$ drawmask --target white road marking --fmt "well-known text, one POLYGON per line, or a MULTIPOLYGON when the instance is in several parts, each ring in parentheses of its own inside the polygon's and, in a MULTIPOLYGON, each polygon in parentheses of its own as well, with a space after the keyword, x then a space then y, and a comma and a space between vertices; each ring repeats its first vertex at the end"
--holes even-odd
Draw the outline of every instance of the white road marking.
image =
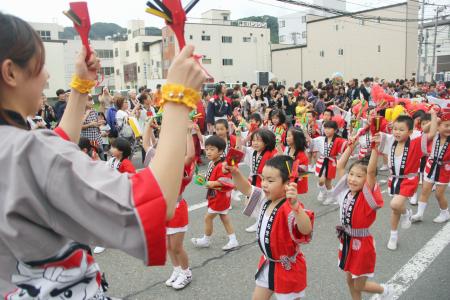
MULTIPOLYGON (((450 242, 450 223, 447 223, 440 231, 435 234, 433 238, 428 241, 387 283, 387 284, 392 284, 395 288, 395 296, 391 299, 398 299, 407 289, 411 287, 414 283, 435 259, 446 247, 450 242)), ((371 298, 371 300, 380 299, 380 295, 376 295, 371 298)))
POLYGON ((202 208, 207 206, 208 202, 206 201, 203 202, 189 206, 188 210, 189 212, 202 208))

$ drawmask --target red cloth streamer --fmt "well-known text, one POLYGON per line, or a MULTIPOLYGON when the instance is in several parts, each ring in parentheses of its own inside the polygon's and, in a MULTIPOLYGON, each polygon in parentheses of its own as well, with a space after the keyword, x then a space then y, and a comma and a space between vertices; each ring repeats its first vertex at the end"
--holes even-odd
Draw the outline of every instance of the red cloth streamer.
POLYGON ((76 29, 80 36, 82 43, 86 48, 86 60, 87 62, 92 52, 89 43, 89 33, 91 28, 91 24, 87 4, 87 2, 70 2, 70 7, 71 11, 77 15, 81 22, 81 26, 74 23, 74 28, 76 29))
POLYGON ((186 44, 184 35, 186 18, 186 14, 183 8, 180 0, 163 0, 163 4, 169 9, 172 15, 172 22, 170 23, 166 22, 168 26, 172 29, 177 39, 179 46, 180 52, 184 48, 186 44))

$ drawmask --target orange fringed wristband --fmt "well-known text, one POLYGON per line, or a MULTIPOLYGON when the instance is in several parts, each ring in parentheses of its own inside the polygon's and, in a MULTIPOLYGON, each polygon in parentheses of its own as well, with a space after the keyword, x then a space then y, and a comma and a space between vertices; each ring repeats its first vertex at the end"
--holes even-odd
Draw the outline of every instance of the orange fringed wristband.
POLYGON ((72 82, 71 80, 70 86, 72 89, 77 91, 82 94, 88 94, 96 84, 96 81, 92 80, 85 80, 81 79, 78 75, 74 74, 72 77, 72 82))
POLYGON ((181 104, 185 105, 191 109, 196 109, 197 103, 201 98, 201 96, 199 92, 195 90, 190 88, 186 88, 185 86, 178 84, 165 84, 162 88, 162 98, 160 102, 160 106, 163 107, 165 103, 170 102, 181 104))

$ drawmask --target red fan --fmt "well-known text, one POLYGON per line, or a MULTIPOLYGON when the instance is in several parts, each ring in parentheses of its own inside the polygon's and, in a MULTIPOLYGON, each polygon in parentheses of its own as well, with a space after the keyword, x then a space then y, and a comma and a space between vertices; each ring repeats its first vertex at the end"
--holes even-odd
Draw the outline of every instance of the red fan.
POLYGON ((234 166, 240 163, 244 157, 245 156, 244 152, 241 151, 234 148, 230 148, 226 157, 226 161, 227 165, 232 166, 234 166))
POLYGON ((92 52, 89 43, 89 33, 91 28, 91 24, 88 9, 86 2, 70 2, 70 10, 62 12, 70 19, 71 19, 74 24, 74 28, 76 29, 80 36, 81 40, 83 44, 86 48, 86 60, 87 62, 92 52))

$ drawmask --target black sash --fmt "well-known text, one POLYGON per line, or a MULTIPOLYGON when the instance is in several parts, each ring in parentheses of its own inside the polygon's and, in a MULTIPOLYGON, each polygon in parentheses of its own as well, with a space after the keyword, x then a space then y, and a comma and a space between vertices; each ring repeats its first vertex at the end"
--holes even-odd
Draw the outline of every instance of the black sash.
POLYGON ((329 158, 330 154, 334 144, 335 138, 335 136, 334 135, 329 146, 328 145, 328 138, 325 138, 324 149, 324 157, 323 161, 322 166, 319 173, 319 177, 322 177, 324 170, 325 172, 325 177, 328 177, 328 172, 329 168, 328 165, 330 161, 329 158))
POLYGON ((337 226, 336 228, 338 232, 338 236, 341 240, 343 246, 341 256, 339 263, 339 266, 343 271, 344 269, 348 254, 351 240, 351 236, 346 233, 342 226, 349 226, 350 228, 352 224, 352 217, 357 199, 359 195, 359 192, 353 197, 349 201, 350 190, 345 196, 342 208, 341 215, 341 226, 337 226))
MULTIPOLYGON (((396 140, 394 143, 391 150, 391 171, 393 175, 403 176, 405 172, 405 168, 409 149, 410 145, 410 140, 409 136, 407 140, 405 143, 403 152, 401 160, 400 173, 401 174, 396 174, 395 169, 395 151, 398 143, 396 140)), ((403 178, 400 178, 392 177, 391 189, 390 193, 393 195, 399 194, 400 190, 400 187, 403 180, 403 178)))
MULTIPOLYGON (((206 181, 209 181, 210 177, 211 176, 214 169, 220 161, 220 160, 216 162, 211 161, 207 171, 206 177, 206 181)), ((217 192, 213 189, 208 189, 207 192, 207 198, 215 197, 216 193, 217 192)))
POLYGON ((445 143, 441 151, 439 153, 440 143, 440 136, 439 133, 435 144, 434 154, 432 158, 432 162, 431 166, 430 171, 427 177, 430 178, 432 177, 434 170, 436 170, 435 181, 439 181, 440 174, 440 170, 443 160, 445 154, 448 148, 450 140, 450 136, 448 137, 447 138, 445 143))
POLYGON ((258 158, 256 157, 257 155, 257 151, 254 151, 252 155, 252 173, 253 171, 252 180, 252 185, 255 186, 256 186, 258 176, 258 169, 261 163, 263 157, 266 151, 267 150, 263 150, 258 158))
MULTIPOLYGON (((261 243, 260 238, 260 232, 263 218, 264 218, 267 208, 272 201, 266 201, 263 207, 261 212, 257 230, 258 244, 262 252, 267 254, 267 256, 270 260, 266 260, 269 264, 269 273, 268 271, 269 277, 269 289, 274 291, 274 280, 275 262, 271 261, 271 260, 275 260, 272 254, 270 244, 270 238, 272 230, 273 223, 277 212, 284 203, 286 199, 282 199, 273 210, 269 218, 266 229, 264 235, 264 244, 261 243)), ((256 281, 264 267, 263 264, 254 277, 256 281)))

